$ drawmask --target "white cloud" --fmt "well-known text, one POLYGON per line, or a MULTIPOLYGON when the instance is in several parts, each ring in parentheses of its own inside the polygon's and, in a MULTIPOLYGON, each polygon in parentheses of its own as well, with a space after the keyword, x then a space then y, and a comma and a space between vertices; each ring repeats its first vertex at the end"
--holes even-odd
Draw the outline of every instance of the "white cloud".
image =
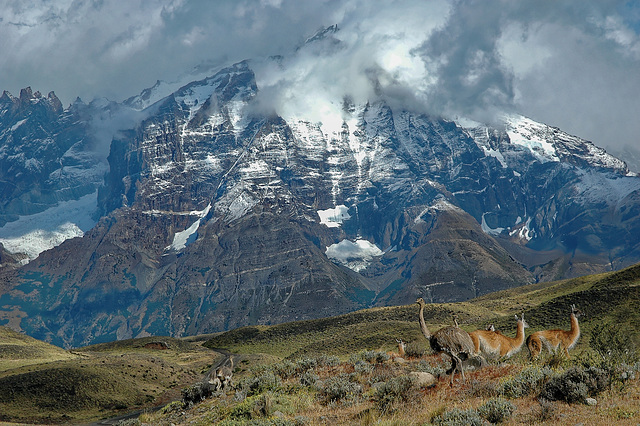
POLYGON ((429 0, 323 0, 301 2, 297 0, 240 0, 235 2, 198 0, 134 0, 123 2, 112 0, 5 0, 0 7, 0 88, 16 93, 26 85, 43 92, 54 90, 66 105, 78 95, 87 100, 100 96, 120 101, 152 85, 157 79, 171 81, 197 68, 203 70, 245 59, 282 54, 284 71, 272 65, 260 67, 258 76, 263 102, 285 115, 302 112, 317 121, 340 122, 342 97, 348 95, 356 102, 383 95, 391 102, 433 113, 464 116, 478 120, 490 119, 493 114, 507 108, 603 144, 637 143, 638 121, 634 117, 640 106, 640 7, 622 0, 592 0, 517 2, 505 0, 469 1, 429 0), (336 23, 340 29, 334 36, 336 43, 319 43, 313 48, 295 50, 317 30, 336 23))

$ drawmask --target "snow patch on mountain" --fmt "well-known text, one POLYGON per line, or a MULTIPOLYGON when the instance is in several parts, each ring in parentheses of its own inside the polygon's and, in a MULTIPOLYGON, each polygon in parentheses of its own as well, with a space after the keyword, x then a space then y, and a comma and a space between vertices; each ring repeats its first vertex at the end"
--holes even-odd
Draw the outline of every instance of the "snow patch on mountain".
POLYGON ((339 205, 334 208, 324 210, 320 210, 317 212, 320 218, 320 223, 325 225, 331 228, 335 227, 339 227, 344 221, 350 219, 351 216, 348 213, 348 208, 344 205, 339 205))
POLYGON ((523 116, 515 115, 506 115, 504 119, 506 126, 506 131, 512 144, 523 146, 528 149, 542 162, 554 161, 556 162, 560 161, 553 143, 549 142, 552 138, 551 132, 549 126, 534 121, 523 116))
POLYGON ((20 120, 13 125, 10 130, 11 130, 12 133, 14 131, 24 124, 27 120, 27 118, 20 120))
POLYGON ((522 217, 518 216, 515 227, 509 232, 509 236, 513 237, 515 236, 521 240, 531 241, 535 236, 535 231, 531 228, 531 224, 532 218, 528 218, 526 222, 522 225, 522 217))
POLYGON ((200 225, 201 221, 209 212, 211 208, 211 203, 203 211, 198 211, 190 212, 191 215, 198 215, 199 217, 193 224, 183 231, 176 233, 173 240, 172 244, 165 249, 171 249, 177 251, 179 251, 183 249, 197 238, 197 231, 200 225))
POLYGON ((497 159, 502 166, 503 168, 507 168, 508 166, 502 153, 498 150, 490 148, 486 146, 480 146, 483 150, 486 157, 493 157, 497 159))
POLYGON ((486 212, 482 214, 481 227, 483 231, 487 234, 495 236, 501 234, 504 230, 505 229, 501 227, 493 228, 489 227, 486 221, 485 217, 487 213, 488 212, 486 212))
POLYGON ((10 253, 25 253, 31 261, 42 252, 57 246, 69 238, 80 237, 97 223, 91 217, 97 206, 97 191, 75 200, 61 202, 56 206, 39 213, 27 216, 21 216, 18 220, 5 224, 0 230, 0 241, 10 253))
POLYGON ((635 176, 628 176, 624 177, 616 176, 609 176, 597 173, 586 171, 581 171, 582 177, 574 186, 576 198, 581 200, 585 203, 594 203, 605 202, 611 205, 615 205, 634 191, 640 191, 640 179, 635 176))
POLYGON ((328 258, 353 270, 359 272, 367 268, 374 257, 382 256, 384 253, 374 244, 366 240, 359 239, 355 241, 345 240, 338 243, 330 245, 325 252, 328 258))

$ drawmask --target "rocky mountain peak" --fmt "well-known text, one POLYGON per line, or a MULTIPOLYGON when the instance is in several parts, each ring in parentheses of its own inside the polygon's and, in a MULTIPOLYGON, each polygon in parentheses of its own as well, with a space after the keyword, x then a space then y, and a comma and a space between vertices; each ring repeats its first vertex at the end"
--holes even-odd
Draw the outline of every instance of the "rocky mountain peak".
MULTIPOLYGON (((623 267, 640 260, 637 238, 640 233, 640 177, 630 173, 621 162, 589 142, 533 120, 514 115, 501 127, 456 122, 407 110, 379 99, 366 103, 340 97, 324 121, 312 120, 301 110, 282 117, 256 106, 259 88, 250 61, 243 61, 173 89, 161 83, 122 104, 98 101, 37 122, 14 120, 3 125, 1 169, 20 191, 5 195, 4 218, 35 207, 24 200, 62 199, 70 187, 86 195, 96 190, 95 176, 104 176, 97 193, 102 217, 94 227, 39 256, 10 275, 16 291, 0 296, 0 306, 16 306, 24 327, 66 346, 151 334, 182 335, 218 331, 241 325, 320 317, 367 306, 410 303, 420 296, 436 302, 460 300, 531 282, 623 267), (141 117, 111 136, 107 174, 99 173, 83 155, 94 129, 87 123, 118 115, 141 117), (39 298, 25 297, 38 287, 39 298)), ((323 33, 330 38, 337 27, 323 33)))

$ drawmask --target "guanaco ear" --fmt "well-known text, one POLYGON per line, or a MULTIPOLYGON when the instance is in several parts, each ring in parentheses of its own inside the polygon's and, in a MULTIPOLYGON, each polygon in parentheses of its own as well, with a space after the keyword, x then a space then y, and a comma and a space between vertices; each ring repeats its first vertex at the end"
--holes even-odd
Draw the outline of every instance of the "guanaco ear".
POLYGON ((519 319, 517 315, 517 314, 513 316, 515 316, 515 320, 518 321, 519 319))

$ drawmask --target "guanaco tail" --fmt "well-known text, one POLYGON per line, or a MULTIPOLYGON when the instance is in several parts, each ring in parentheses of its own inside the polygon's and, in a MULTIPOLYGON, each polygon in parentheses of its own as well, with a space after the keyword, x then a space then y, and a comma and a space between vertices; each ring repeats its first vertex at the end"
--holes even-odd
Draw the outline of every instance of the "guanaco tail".
POLYGON ((527 339, 527 345, 532 359, 537 358, 542 351, 543 347, 547 349, 550 353, 556 353, 559 347, 563 350, 567 358, 570 358, 568 351, 575 346, 580 336, 580 328, 578 319, 583 313, 572 304, 571 307, 570 322, 571 326, 570 330, 552 329, 554 330, 544 330, 533 333, 527 339))
POLYGON ((515 316, 517 324, 516 338, 510 338, 492 329, 478 330, 469 333, 473 341, 476 354, 483 354, 489 357, 496 358, 508 358, 520 351, 525 341, 525 333, 524 329, 528 327, 523 314, 520 319, 516 314, 515 316))

